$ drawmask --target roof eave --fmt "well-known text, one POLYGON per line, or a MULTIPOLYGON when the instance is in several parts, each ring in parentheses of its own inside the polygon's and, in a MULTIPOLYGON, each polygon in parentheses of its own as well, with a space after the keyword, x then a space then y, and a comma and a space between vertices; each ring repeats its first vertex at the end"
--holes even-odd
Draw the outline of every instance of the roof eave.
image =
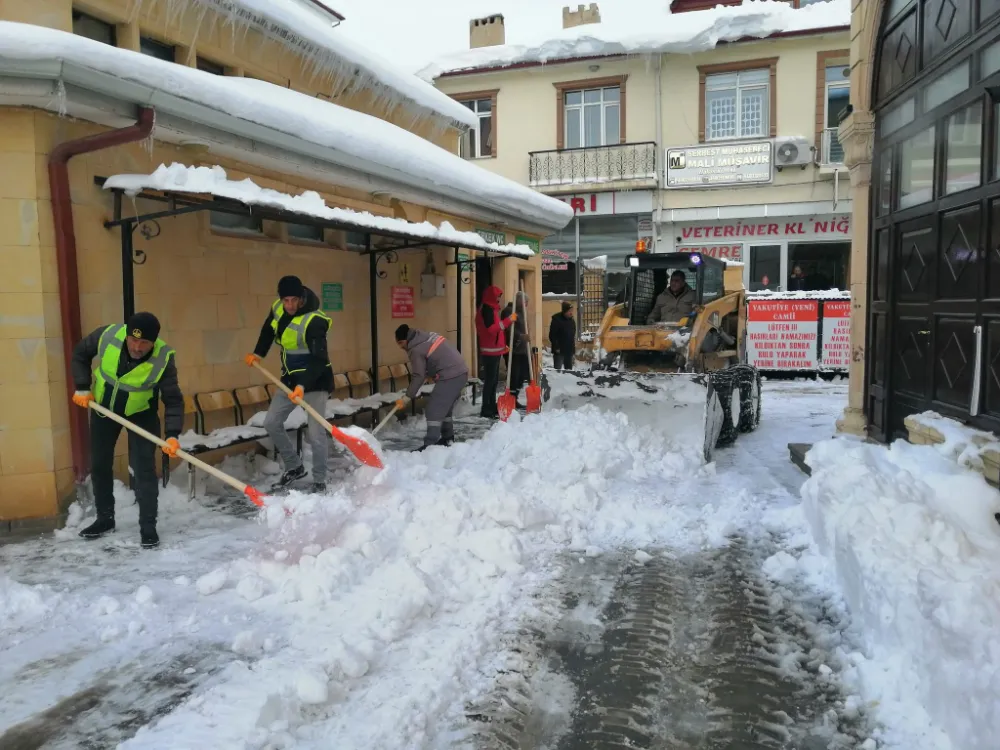
MULTIPOLYGON (((484 74, 518 69, 567 64, 597 60, 610 60, 647 55, 668 54, 673 53, 652 51, 631 54, 602 54, 562 58, 555 58, 545 61, 525 61, 504 65, 457 69, 442 72, 435 80, 471 75, 484 74)), ((777 38, 787 38, 838 33, 851 30, 849 25, 842 25, 813 29, 776 32, 763 37, 749 36, 731 40, 719 40, 718 45, 754 42, 777 38)))

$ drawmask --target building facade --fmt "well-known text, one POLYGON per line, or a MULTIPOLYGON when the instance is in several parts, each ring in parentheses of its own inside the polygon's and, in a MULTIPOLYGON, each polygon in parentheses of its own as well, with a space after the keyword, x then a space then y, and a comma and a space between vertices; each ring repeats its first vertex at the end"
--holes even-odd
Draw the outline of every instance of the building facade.
POLYGON ((1000 429, 1000 329, 997 244, 1000 188, 998 162, 998 93, 1000 85, 1000 4, 987 0, 861 0, 852 11, 851 113, 840 127, 855 196, 853 222, 855 229, 851 273, 853 304, 850 404, 841 422, 842 429, 883 441, 906 436, 904 418, 930 409, 995 433, 1000 429))
MULTIPOLYGON (((511 181, 483 173, 453 153, 474 120, 465 109, 419 80, 330 37, 332 26, 345 20, 309 0, 277 0, 267 4, 233 1, 46 0, 0 5, 0 157, 5 171, 0 192, 0 521, 56 516, 73 496, 74 483, 88 474, 86 413, 71 406, 66 358, 81 334, 124 319, 129 310, 150 310, 162 320, 162 337, 175 348, 181 387, 186 397, 260 383, 262 377, 241 362, 252 348, 283 274, 297 274, 316 292, 333 321, 328 343, 335 372, 368 369, 376 387, 385 391, 379 367, 401 361, 392 333, 401 322, 449 335, 474 366, 473 289, 488 282, 540 291, 540 258, 512 252, 562 228, 573 216, 568 208, 511 181), (246 204, 206 187, 152 184, 135 197, 104 188, 106 177, 154 174, 160 166, 223 168, 230 184, 249 179, 271 201, 296 198, 293 208, 246 204), (141 221, 129 219, 159 212, 170 214, 141 221)), ((119 476, 125 477, 124 437, 119 446, 119 476)), ((278 368, 275 352, 265 365, 278 368)))
MULTIPOLYGON (((554 53, 518 53, 525 45, 505 45, 505 21, 501 15, 476 20, 470 25, 470 50, 443 58, 425 71, 439 89, 471 108, 481 126, 463 142, 462 153, 483 168, 530 186, 572 205, 576 220, 543 240, 544 291, 551 295, 577 293, 580 263, 607 255, 609 298, 620 292, 627 274, 624 259, 642 239, 653 251, 693 250, 744 263, 744 282, 749 290, 846 289, 850 278, 852 193, 836 126, 847 108, 850 88, 849 16, 844 2, 835 11, 790 8, 775 21, 775 32, 764 40, 731 33, 732 39, 676 51, 674 41, 653 42, 635 55, 554 53), (804 14, 796 31, 783 31, 793 14, 804 14)), ((593 4, 563 11, 564 34, 580 26, 614 50, 627 43, 601 31, 601 8, 593 4)), ((710 28, 720 12, 701 3, 676 0, 670 8, 677 22, 710 28)))

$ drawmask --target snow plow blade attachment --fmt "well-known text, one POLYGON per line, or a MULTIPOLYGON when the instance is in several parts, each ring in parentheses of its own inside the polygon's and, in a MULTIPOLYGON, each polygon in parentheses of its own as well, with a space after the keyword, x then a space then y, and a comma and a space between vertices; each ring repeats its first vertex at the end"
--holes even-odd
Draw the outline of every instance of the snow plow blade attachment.
POLYGON ((748 365, 737 365, 706 373, 675 373, 598 370, 591 372, 547 372, 552 403, 559 408, 579 408, 589 403, 599 408, 625 413, 633 424, 645 425, 669 435, 674 442, 699 449, 705 462, 711 462, 716 448, 732 444, 740 433, 750 432, 759 424, 761 412, 761 378, 756 368, 748 365))

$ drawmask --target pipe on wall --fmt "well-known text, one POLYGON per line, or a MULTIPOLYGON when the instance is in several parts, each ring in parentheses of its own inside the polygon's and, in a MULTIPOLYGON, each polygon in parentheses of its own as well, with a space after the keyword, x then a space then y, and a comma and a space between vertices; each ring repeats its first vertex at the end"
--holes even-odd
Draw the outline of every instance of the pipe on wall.
MULTIPOLYGON (((152 134, 156 114, 152 108, 139 108, 137 123, 130 126, 62 143, 56 146, 49 155, 48 167, 55 238, 65 375, 69 398, 75 390, 71 365, 73 348, 82 335, 81 330, 77 253, 69 179, 68 162, 75 156, 143 140, 152 134)), ((75 478, 78 483, 85 479, 89 468, 89 453, 87 413, 80 408, 71 408, 69 418, 72 459, 75 478)))

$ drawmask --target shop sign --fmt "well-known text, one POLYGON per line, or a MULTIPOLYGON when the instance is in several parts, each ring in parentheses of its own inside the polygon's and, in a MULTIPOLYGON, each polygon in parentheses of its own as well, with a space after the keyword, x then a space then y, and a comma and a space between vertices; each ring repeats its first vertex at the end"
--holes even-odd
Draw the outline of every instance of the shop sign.
POLYGON ((414 286, 391 286, 391 300, 392 318, 411 318, 415 317, 414 291, 414 286))
POLYGON ((477 228, 474 231, 481 236, 486 241, 490 243, 494 243, 500 246, 506 245, 506 234, 501 231, 496 231, 487 229, 477 228))
POLYGON ((678 252, 683 252, 696 253, 710 257, 736 262, 743 262, 743 245, 740 243, 727 245, 679 246, 676 248, 678 252))
POLYGON ((544 249, 541 251, 542 257, 542 271, 563 271, 569 269, 570 254, 554 249, 544 249))
POLYGON ((749 300, 747 322, 747 355, 749 363, 763 370, 804 370, 817 368, 817 346, 819 307, 820 302, 816 300, 749 300))
POLYGON ((522 236, 515 236, 515 244, 524 245, 530 248, 534 254, 538 255, 540 246, 538 240, 522 236))
POLYGON ((769 140, 733 144, 705 145, 666 149, 666 188, 691 188, 762 184, 770 183, 773 179, 773 146, 769 140))
POLYGON ((739 239, 743 241, 761 238, 773 240, 831 240, 836 239, 848 241, 851 239, 851 218, 849 214, 843 214, 787 220, 753 219, 722 223, 700 224, 679 227, 678 242, 686 245, 696 241, 739 239))
POLYGON ((851 301, 825 301, 823 307, 822 360, 820 365, 824 368, 848 369, 851 361, 850 318, 851 312, 851 301))
POLYGON ((321 283, 322 310, 325 312, 338 312, 343 311, 343 283, 321 283))
POLYGON ((647 191, 601 192, 569 195, 563 196, 552 196, 570 205, 577 216, 627 214, 646 213, 651 212, 653 207, 653 191, 647 191))

